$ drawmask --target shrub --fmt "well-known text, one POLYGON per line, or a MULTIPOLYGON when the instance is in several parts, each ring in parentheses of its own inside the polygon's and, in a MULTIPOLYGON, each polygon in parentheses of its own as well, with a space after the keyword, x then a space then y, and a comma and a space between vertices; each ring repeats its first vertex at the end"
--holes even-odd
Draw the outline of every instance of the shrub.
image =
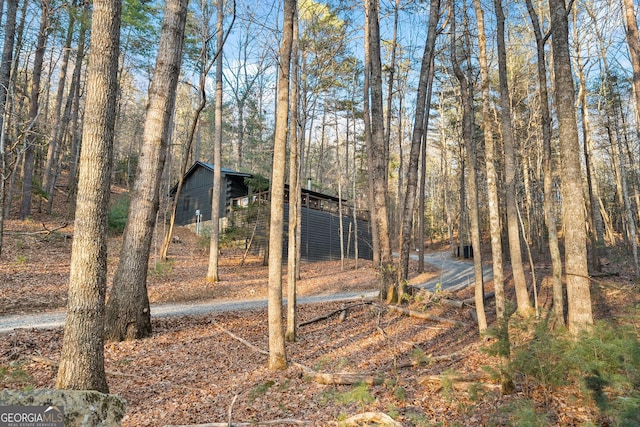
POLYGON ((613 325, 606 322, 598 322, 590 331, 581 333, 578 337, 571 337, 566 331, 556 334, 549 331, 546 325, 542 323, 536 326, 534 338, 514 349, 512 356, 512 368, 526 379, 552 389, 565 385, 573 385, 579 387, 584 397, 593 401, 603 416, 608 417, 613 425, 628 426, 640 424, 640 346, 636 332, 631 328, 613 325))
POLYGON ((122 234, 126 225, 128 217, 128 213, 130 201, 129 195, 124 195, 117 200, 110 208, 108 214, 108 229, 110 233, 117 234, 122 234))

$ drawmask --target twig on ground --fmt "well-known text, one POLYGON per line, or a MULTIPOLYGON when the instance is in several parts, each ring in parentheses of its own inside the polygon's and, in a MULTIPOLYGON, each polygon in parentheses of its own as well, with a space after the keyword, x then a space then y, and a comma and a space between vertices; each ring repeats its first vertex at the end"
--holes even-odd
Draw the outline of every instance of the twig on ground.
POLYGON ((331 312, 327 314, 323 315, 317 317, 301 323, 297 326, 302 327, 314 323, 331 318, 331 317, 346 311, 351 308, 364 305, 368 305, 374 303, 371 301, 365 301, 361 302, 347 306, 344 306, 331 312))

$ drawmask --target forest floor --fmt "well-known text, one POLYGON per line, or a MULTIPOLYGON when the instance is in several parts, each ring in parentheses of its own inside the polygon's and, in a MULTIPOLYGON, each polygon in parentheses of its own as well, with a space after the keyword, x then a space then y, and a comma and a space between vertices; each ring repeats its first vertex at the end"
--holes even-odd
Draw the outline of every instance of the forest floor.
MULTIPOLYGON (((105 344, 105 361, 110 391, 128 401, 123 427, 226 423, 231 416, 233 423, 275 421, 275 425, 291 425, 285 420, 311 426, 344 425, 354 414, 386 414, 405 426, 610 425, 606 416, 599 412, 592 398, 576 384, 554 391, 515 375, 515 393, 502 395, 498 379, 489 373, 499 368, 499 359, 487 351, 495 341, 479 334, 468 303, 458 309, 446 303, 445 299, 462 300, 473 296, 473 289, 469 288, 451 294, 444 292, 419 294, 409 299, 403 307, 431 316, 430 320, 405 315, 380 302, 367 300, 300 305, 298 315, 300 324, 334 312, 333 316, 299 327, 297 341, 286 345, 289 369, 275 372, 267 369, 267 309, 153 319, 153 336, 145 340, 105 344)), ((29 313, 65 307, 73 227, 64 215, 50 216, 35 214, 30 221, 7 220, 0 264, 0 315, 29 313)), ((186 229, 176 230, 180 242, 171 245, 169 262, 152 264, 148 287, 151 303, 251 299, 266 296, 267 270, 260 259, 250 259, 240 268, 241 251, 223 250, 220 272, 221 281, 212 285, 205 282, 208 258, 206 243, 186 229)), ((62 328, 46 329, 18 329, 0 336, 0 388, 53 388, 62 341, 62 328)), ((610 251, 603 274, 591 282, 595 318, 636 325, 640 314, 640 292, 632 277, 630 264, 615 251, 610 251)), ((348 260, 344 270, 339 261, 303 264, 299 289, 301 296, 376 289, 377 278, 370 262, 348 260)), ((539 303, 543 310, 552 305, 548 261, 536 264, 539 303)), ((515 350, 531 334, 527 322, 513 318, 512 345, 515 350)), ((109 277, 118 263, 120 237, 109 237, 109 277)), ((433 267, 419 277, 412 273, 413 282, 422 283, 438 273, 433 267)), ((495 323, 494 299, 488 299, 486 310, 490 326, 495 323)))

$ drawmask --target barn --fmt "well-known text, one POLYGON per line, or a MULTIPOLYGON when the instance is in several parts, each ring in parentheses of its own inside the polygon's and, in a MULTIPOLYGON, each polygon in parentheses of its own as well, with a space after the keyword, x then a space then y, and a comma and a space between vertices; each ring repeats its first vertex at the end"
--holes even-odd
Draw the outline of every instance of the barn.
MULTIPOLYGON (((341 244, 340 231, 342 227, 342 252, 345 257, 353 258, 357 252, 358 258, 372 259, 371 229, 366 212, 359 212, 356 216, 347 202, 336 197, 303 188, 300 195, 302 204, 301 231, 301 259, 306 262, 337 260, 341 259, 341 244)), ((256 193, 245 183, 245 178, 252 178, 251 174, 222 168, 222 185, 220 209, 221 228, 237 228, 239 223, 244 223, 247 229, 251 229, 250 236, 242 237, 255 254, 266 250, 267 234, 268 192, 256 193), (250 221, 255 221, 254 226, 247 224, 247 213, 250 205, 259 207, 265 214, 251 216, 250 221)), ((198 161, 185 173, 181 194, 177 204, 176 225, 188 226, 196 223, 199 215, 201 223, 206 223, 211 220, 211 205, 213 177, 213 165, 198 161)), ((289 187, 285 185, 284 255, 286 259, 288 233, 289 187)), ((175 197, 177 183, 171 190, 171 196, 175 197)))

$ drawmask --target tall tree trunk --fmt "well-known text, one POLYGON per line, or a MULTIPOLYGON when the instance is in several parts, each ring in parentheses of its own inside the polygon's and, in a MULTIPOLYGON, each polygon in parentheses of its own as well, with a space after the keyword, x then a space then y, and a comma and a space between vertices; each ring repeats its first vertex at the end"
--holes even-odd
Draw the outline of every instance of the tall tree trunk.
POLYGON ((35 147, 38 139, 37 130, 37 122, 39 114, 39 99, 44 56, 49 29, 49 0, 41 0, 41 4, 42 10, 35 54, 32 74, 28 125, 29 129, 26 137, 23 167, 23 178, 22 197, 20 213, 20 218, 25 219, 30 215, 33 186, 33 179, 35 159, 35 147))
POLYGON ((371 146, 372 150, 368 153, 373 161, 373 168, 370 172, 373 177, 373 205, 376 212, 376 226, 380 248, 380 276, 382 280, 381 287, 386 293, 387 302, 397 300, 398 294, 397 283, 390 242, 388 216, 386 176, 388 159, 385 155, 383 102, 382 89, 382 69, 380 53, 379 6, 378 0, 365 0, 365 11, 369 36, 365 43, 368 47, 369 51, 370 77, 369 92, 364 95, 370 98, 370 112, 371 146))
POLYGON ((548 235, 550 255, 552 263, 553 299, 554 322, 564 325, 564 312, 562 274, 562 262, 559 247, 553 192, 553 186, 551 138, 551 117, 548 98, 546 61, 544 48, 546 40, 542 33, 538 17, 531 0, 526 0, 527 7, 536 39, 537 55, 538 84, 539 88, 541 123, 543 143, 543 184, 544 198, 543 205, 548 235))
POLYGON ((56 157, 59 145, 62 145, 62 126, 63 122, 62 111, 63 98, 66 87, 67 70, 68 66, 75 26, 75 3, 67 7, 69 17, 69 21, 62 60, 60 67, 59 77, 54 109, 54 118, 53 133, 48 144, 47 154, 42 183, 43 189, 48 194, 48 206, 47 210, 50 214, 53 205, 55 182, 55 175, 57 170, 56 157))
POLYGON ((498 180, 495 163, 496 157, 494 138, 492 126, 493 122, 493 116, 490 103, 490 87, 484 14, 480 0, 474 0, 474 6, 478 31, 479 60, 482 98, 482 126, 484 135, 485 153, 485 164, 487 180, 490 237, 492 253, 493 279, 498 327, 504 331, 500 370, 501 376, 501 386, 504 393, 509 394, 515 389, 509 368, 510 354, 510 342, 504 290, 504 272, 503 267, 500 204, 498 193, 498 180))
POLYGON ((400 258, 399 280, 402 284, 408 277, 408 271, 411 237, 418 179, 418 167, 420 155, 420 149, 423 142, 426 129, 425 123, 428 112, 425 107, 431 104, 427 97, 435 47, 440 7, 440 0, 431 0, 430 5, 428 33, 423 56, 418 86, 414 124, 409 159, 407 185, 403 204, 402 225, 400 236, 401 247, 400 258))
POLYGON ((531 306, 523 267, 520 237, 520 228, 518 222, 516 191, 516 167, 515 144, 511 119, 512 118, 507 73, 507 62, 505 40, 505 19, 501 0, 494 0, 497 22, 497 38, 500 97, 502 133, 504 145, 505 179, 507 215, 507 222, 509 245, 509 251, 515 287, 518 311, 521 315, 529 315, 531 311, 531 306))
POLYGON ((218 261, 219 253, 220 225, 222 174, 221 166, 222 158, 221 154, 222 150, 222 134, 223 92, 223 34, 224 0, 218 0, 217 5, 217 27, 216 36, 218 44, 217 48, 218 54, 216 62, 215 120, 214 144, 213 149, 213 159, 214 167, 211 209, 211 228, 209 262, 206 280, 209 284, 219 281, 218 261))
POLYGON ((77 125, 80 112, 80 96, 81 92, 80 87, 81 83, 82 67, 84 62, 85 50, 85 42, 87 34, 89 22, 88 18, 89 14, 89 4, 85 3, 82 12, 80 21, 81 23, 72 81, 73 94, 70 94, 71 100, 71 105, 70 130, 71 136, 70 153, 71 161, 70 159, 69 184, 68 198, 75 201, 75 197, 77 184, 77 170, 79 161, 80 143, 81 139, 78 134, 77 129, 77 125))
POLYGON ((431 101, 433 85, 434 69, 433 56, 427 92, 427 101, 425 111, 424 130, 422 139, 420 157, 421 161, 420 170, 419 193, 418 196, 419 204, 418 208, 419 218, 419 235, 418 250, 419 254, 418 265, 418 273, 424 273, 425 237, 425 216, 426 180, 427 156, 427 135, 431 105, 431 101))
MULTIPOLYGON (((182 190, 184 176, 186 172, 193 143, 198 126, 200 116, 207 104, 206 81, 209 71, 221 53, 219 49, 209 62, 207 51, 207 41, 205 36, 202 41, 200 56, 202 63, 202 70, 200 75, 198 91, 200 96, 200 102, 194 114, 189 130, 177 186, 170 211, 171 211, 169 226, 164 238, 161 253, 161 259, 166 260, 168 255, 168 251, 174 229, 176 216, 177 206, 182 190)), ((232 0, 232 20, 227 31, 223 37, 223 46, 226 41, 235 22, 236 12, 236 1, 232 0)))
POLYGON ((298 136, 299 112, 298 88, 299 58, 299 39, 298 14, 295 10, 293 17, 293 28, 291 62, 291 90, 289 104, 290 121, 289 126, 289 142, 290 146, 289 157, 289 200, 288 247, 287 290, 287 327, 285 337, 287 341, 292 342, 296 340, 297 326, 297 286, 300 246, 299 248, 301 209, 301 178, 300 174, 301 154, 301 140, 298 136))
POLYGON ((633 84, 635 99, 634 97, 636 116, 636 133, 640 132, 640 42, 637 19, 634 10, 634 0, 623 0, 626 26, 626 36, 629 49, 633 73, 632 84, 633 84))
POLYGON ((92 21, 91 49, 83 133, 83 143, 80 165, 80 182, 76 209, 67 310, 63 341, 57 378, 56 387, 62 389, 93 390, 109 392, 104 367, 104 309, 107 275, 107 214, 109 202, 117 92, 117 71, 119 48, 121 5, 120 0, 95 0, 92 21))
MULTIPOLYGON (((466 182, 468 189, 467 193, 470 219, 471 239, 473 252, 475 287, 475 300, 478 325, 480 333, 486 332, 487 323, 484 305, 484 283, 480 242, 480 226, 478 206, 477 175, 477 146, 474 136, 474 113, 472 84, 469 77, 464 74, 457 57, 456 40, 456 27, 455 4, 451 0, 451 57, 454 73, 460 85, 460 100, 463 107, 463 116, 462 131, 466 154, 466 162, 468 166, 468 174, 466 182)), ((460 183, 464 184, 464 180, 460 183)))
POLYGON ((150 88, 140 157, 130 203, 128 220, 125 228, 118 266, 113 281, 113 285, 106 308, 106 339, 116 341, 139 339, 150 335, 152 330, 148 294, 146 285, 151 241, 159 204, 159 190, 168 146, 169 124, 175 102, 177 83, 180 69, 188 0, 168 0, 166 3, 158 53, 153 79, 150 88))
MULTIPOLYGON (((369 95, 371 83, 371 68, 370 51, 371 49, 369 41, 370 37, 370 27, 368 23, 369 17, 369 0, 364 0, 365 4, 366 22, 364 26, 364 37, 365 41, 364 46, 364 70, 363 89, 364 93, 363 110, 363 119, 365 138, 365 142, 367 153, 374 152, 371 128, 371 104, 369 95)), ((378 213, 375 206, 374 187, 374 170, 375 168, 374 157, 368 154, 367 159, 368 175, 367 173, 368 187, 367 192, 371 227, 373 258, 373 263, 376 268, 380 268, 381 264, 381 247, 378 228, 378 213)), ((383 286, 381 289, 381 297, 386 297, 386 291, 383 286)))
POLYGON ((5 31, 3 44, 2 57, 0 65, 0 255, 2 254, 5 212, 5 204, 6 182, 9 178, 9 174, 5 143, 5 124, 4 119, 6 111, 8 88, 9 86, 15 36, 17 8, 17 0, 7 0, 7 10, 5 24, 5 31))
POLYGON ((283 239, 283 213, 286 160, 286 151, 289 105, 290 68, 293 39, 294 17, 296 13, 297 4, 296 0, 284 0, 284 13, 283 36, 279 56, 279 68, 276 121, 275 127, 270 210, 268 300, 269 346, 269 361, 268 366, 270 370, 285 369, 287 364, 284 341, 284 333, 282 325, 282 261, 283 239))
POLYGON ((586 245, 585 207, 582 187, 580 151, 575 111, 575 98, 569 50, 567 12, 564 0, 549 0, 549 5, 551 20, 553 61, 555 82, 556 104, 560 145, 561 166, 563 173, 561 187, 563 210, 563 220, 565 232, 565 263, 568 305, 568 328, 574 333, 587 328, 593 323, 591 304, 586 245))

